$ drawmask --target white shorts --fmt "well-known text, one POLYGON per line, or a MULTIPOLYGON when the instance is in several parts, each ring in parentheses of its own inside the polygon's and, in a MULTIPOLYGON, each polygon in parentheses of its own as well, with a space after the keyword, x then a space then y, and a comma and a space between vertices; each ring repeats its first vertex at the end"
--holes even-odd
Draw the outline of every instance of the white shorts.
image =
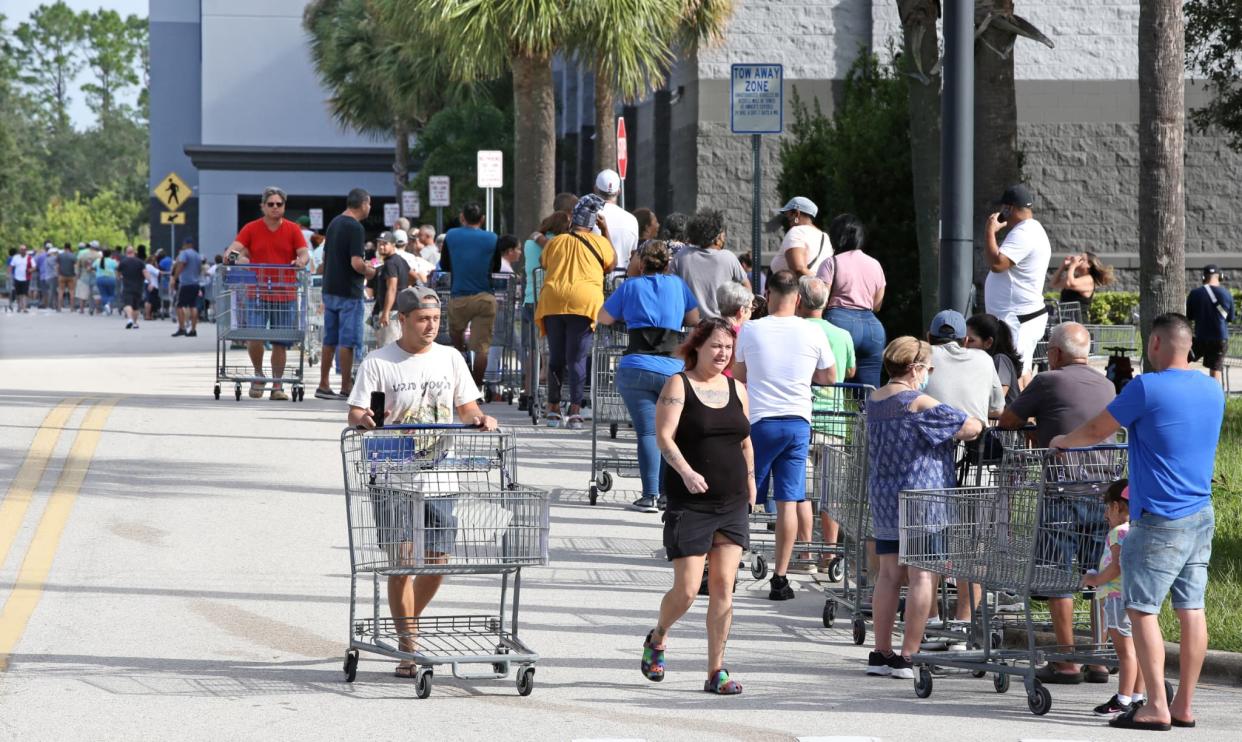
POLYGON ((1016 313, 1011 312, 1000 318, 1009 326, 1014 337, 1016 348, 1022 359, 1021 375, 1031 374, 1033 367, 1033 356, 1039 342, 1044 338, 1049 318, 1046 312, 1024 323, 1019 322, 1016 313))

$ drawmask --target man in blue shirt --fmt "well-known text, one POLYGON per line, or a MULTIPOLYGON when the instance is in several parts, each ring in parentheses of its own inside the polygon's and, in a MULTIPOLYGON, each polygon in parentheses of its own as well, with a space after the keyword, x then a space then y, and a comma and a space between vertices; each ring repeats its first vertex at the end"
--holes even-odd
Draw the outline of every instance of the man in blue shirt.
POLYGON ((446 233, 440 261, 440 270, 451 273, 451 297, 449 303, 449 331, 452 344, 462 352, 473 351, 472 375, 476 385, 482 388, 497 310, 496 299, 491 289, 491 273, 499 271, 499 256, 496 249, 497 237, 495 233, 482 229, 484 217, 479 204, 471 203, 462 208, 461 219, 463 226, 451 229, 446 233), (465 340, 467 326, 470 332, 469 346, 465 340))
POLYGON ((1165 731, 1172 725, 1194 726, 1191 702, 1206 652, 1207 638, 1204 599, 1214 528, 1211 488, 1215 455, 1225 408, 1221 385, 1188 365, 1193 334, 1187 317, 1169 312, 1154 319, 1146 352, 1155 371, 1135 377, 1105 410, 1069 434, 1053 438, 1049 448, 1062 449, 1094 445, 1124 426, 1128 432, 1130 488, 1130 533, 1122 545, 1121 564, 1123 590, 1134 636, 1135 650, 1149 698, 1148 704, 1109 721, 1113 727, 1165 731), (1164 691, 1164 644, 1158 618, 1162 602, 1169 591, 1181 626, 1179 688, 1171 703, 1164 691))
POLYGON ((1212 263, 1203 268, 1203 285, 1191 291, 1187 298, 1186 307, 1187 316, 1194 324, 1195 329, 1192 350, 1192 360, 1202 359, 1203 366, 1208 368, 1213 378, 1223 382, 1223 362, 1228 350, 1228 323, 1235 320, 1235 308, 1231 293, 1221 285, 1220 269, 1212 263))

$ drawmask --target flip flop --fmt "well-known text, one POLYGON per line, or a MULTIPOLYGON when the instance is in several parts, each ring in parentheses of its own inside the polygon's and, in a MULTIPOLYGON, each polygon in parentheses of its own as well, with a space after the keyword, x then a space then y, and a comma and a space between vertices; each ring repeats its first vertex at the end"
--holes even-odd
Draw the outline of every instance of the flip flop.
POLYGON ((709 693, 721 695, 734 695, 743 693, 743 686, 738 682, 731 679, 727 669, 721 669, 712 674, 711 678, 705 681, 704 691, 709 693))
POLYGON ((1195 720, 1183 720, 1175 717, 1171 717, 1171 726, 1181 728, 1193 728, 1197 725, 1195 720))
POLYGON ((1081 671, 1071 672, 1064 672, 1055 669, 1053 665, 1049 664, 1036 671, 1036 678, 1045 684, 1080 684, 1083 680, 1083 675, 1081 671))
POLYGON ((1127 729, 1142 731, 1168 731, 1172 728, 1171 724, 1159 722, 1151 722, 1139 721, 1134 718, 1138 709, 1135 708, 1114 718, 1109 721, 1109 726, 1114 728, 1127 729))

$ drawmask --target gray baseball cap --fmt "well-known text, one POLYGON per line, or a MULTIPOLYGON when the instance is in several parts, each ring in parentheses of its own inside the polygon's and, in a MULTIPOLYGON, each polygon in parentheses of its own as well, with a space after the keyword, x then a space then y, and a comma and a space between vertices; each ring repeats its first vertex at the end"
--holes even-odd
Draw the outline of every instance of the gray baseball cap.
POLYGON ((780 211, 783 212, 796 211, 807 214, 812 217, 816 217, 818 212, 818 208, 816 204, 806 197, 798 196, 789 200, 780 211))
POLYGON ((436 291, 424 286, 412 286, 400 291, 396 298, 396 308, 399 313, 406 314, 417 309, 428 308, 440 308, 440 298, 436 291))

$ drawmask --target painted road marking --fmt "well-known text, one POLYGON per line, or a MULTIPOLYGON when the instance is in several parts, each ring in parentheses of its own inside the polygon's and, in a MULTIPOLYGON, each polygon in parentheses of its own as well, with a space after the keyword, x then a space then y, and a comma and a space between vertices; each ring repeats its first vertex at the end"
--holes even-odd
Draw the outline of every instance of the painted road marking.
POLYGON ((72 444, 62 472, 52 492, 45 510, 20 568, 15 586, 0 612, 0 671, 7 669, 9 657, 20 638, 39 601, 63 533, 108 418, 119 397, 113 397, 100 402, 88 410, 72 444))
POLYGON ((82 400, 82 398, 64 400, 49 412, 36 432, 26 456, 4 499, 0 504, 0 566, 5 563, 38 486, 59 441, 62 431, 73 411, 82 400))

